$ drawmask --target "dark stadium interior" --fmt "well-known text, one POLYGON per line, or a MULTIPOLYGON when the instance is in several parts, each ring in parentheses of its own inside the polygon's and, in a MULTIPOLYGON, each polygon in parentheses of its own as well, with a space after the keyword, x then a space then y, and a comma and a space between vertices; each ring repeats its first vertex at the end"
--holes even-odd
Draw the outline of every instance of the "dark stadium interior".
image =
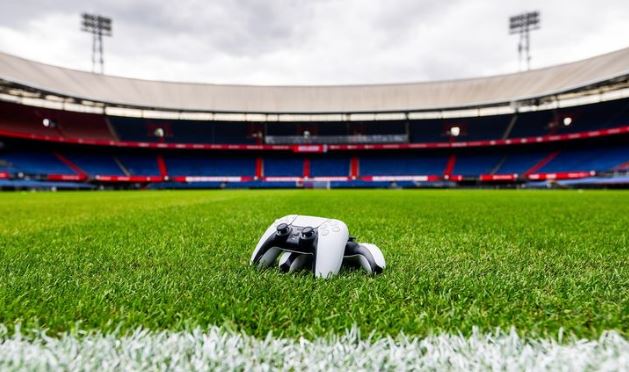
POLYGON ((20 133, 76 139, 95 139, 111 141, 144 142, 226 144, 251 144, 262 143, 265 137, 299 137, 305 143, 317 141, 308 141, 308 136, 324 137, 328 136, 337 138, 339 144, 355 135, 370 136, 394 136, 402 142, 419 143, 458 142, 531 137, 555 134, 573 133, 612 128, 629 125, 629 100, 625 99, 562 109, 491 116, 443 119, 388 121, 299 123, 295 122, 257 123, 148 119, 98 115, 31 107, 9 103, 0 102, 0 109, 3 114, 0 120, 0 130, 6 135, 20 133), (457 137, 449 136, 449 129, 454 126, 459 127, 461 131, 457 137), (44 119, 52 120, 56 125, 48 127, 41 125, 44 119), (570 125, 563 125, 564 118, 572 118, 570 125), (161 137, 155 133, 159 129, 163 130, 161 137))

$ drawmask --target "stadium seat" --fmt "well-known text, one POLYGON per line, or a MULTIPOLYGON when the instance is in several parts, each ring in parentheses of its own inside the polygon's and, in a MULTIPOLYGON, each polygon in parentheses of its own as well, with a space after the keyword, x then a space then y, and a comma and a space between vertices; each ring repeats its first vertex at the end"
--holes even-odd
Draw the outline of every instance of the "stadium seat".
POLYGON ((366 155, 360 157, 360 176, 384 175, 388 176, 417 175, 440 175, 443 173, 447 163, 448 155, 433 155, 429 154, 415 155, 390 154, 388 155, 366 155))
POLYGON ((629 160, 629 146, 616 146, 593 149, 567 149, 562 151, 551 161, 539 170, 539 172, 549 173, 562 172, 585 171, 602 171, 611 170, 629 160))
POLYGON ((156 155, 152 153, 148 154, 143 154, 140 153, 136 154, 123 154, 114 156, 131 176, 156 176, 160 174, 160 171, 158 167, 156 155))
POLYGON ((15 151, 17 152, 0 153, 0 160, 2 160, 4 164, 8 164, 8 168, 18 172, 22 172, 26 174, 74 174, 74 171, 60 160, 51 152, 25 151, 15 151))
POLYGON ((95 153, 78 153, 74 152, 70 153, 67 152, 63 154, 72 162, 82 170, 91 176, 98 175, 125 176, 125 174, 118 164, 115 161, 112 155, 95 153))
POLYGON ((485 154, 464 153, 457 155, 456 160, 452 174, 468 176, 475 176, 483 174, 491 174, 504 155, 499 153, 485 154))
POLYGON ((504 160, 496 170, 495 174, 523 174, 533 167, 548 155, 548 151, 542 151, 534 150, 529 152, 518 152, 506 154, 504 160))
POLYGON ((304 169, 304 159, 301 157, 290 156, 292 157, 265 157, 263 162, 264 166, 264 175, 268 177, 302 177, 304 169))
POLYGON ((310 176, 313 177, 340 176, 349 176, 350 166, 350 159, 347 157, 316 157, 310 159, 310 176))
POLYGON ((214 156, 192 155, 179 154, 177 155, 169 155, 165 156, 165 162, 170 176, 255 176, 255 158, 251 157, 235 156, 223 156, 225 157, 214 156))

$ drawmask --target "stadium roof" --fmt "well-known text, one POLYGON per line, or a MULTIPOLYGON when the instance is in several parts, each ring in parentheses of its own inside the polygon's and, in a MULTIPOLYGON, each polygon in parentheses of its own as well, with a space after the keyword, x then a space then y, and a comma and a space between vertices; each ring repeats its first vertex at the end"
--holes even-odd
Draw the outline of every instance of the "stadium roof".
POLYGON ((227 85, 154 81, 103 75, 53 66, 18 57, 0 52, 0 80, 11 85, 61 96, 119 106, 163 110, 250 113, 343 113, 415 111, 488 106, 533 99, 571 92, 629 76, 629 47, 618 51, 580 61, 523 72, 486 77, 456 80, 412 83, 367 85, 323 86, 273 86, 227 85))

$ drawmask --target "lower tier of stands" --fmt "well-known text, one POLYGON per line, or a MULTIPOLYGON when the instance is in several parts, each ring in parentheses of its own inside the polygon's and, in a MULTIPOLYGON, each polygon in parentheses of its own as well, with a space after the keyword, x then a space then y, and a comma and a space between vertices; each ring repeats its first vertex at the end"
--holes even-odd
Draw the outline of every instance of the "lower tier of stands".
POLYGON ((297 185, 306 182, 332 182, 360 186, 360 182, 373 183, 388 182, 499 181, 508 182, 551 179, 571 179, 589 177, 597 173, 629 170, 629 142, 622 142, 572 145, 560 147, 532 147, 504 148, 481 152, 470 149, 430 151, 334 153, 309 155, 288 153, 283 154, 260 152, 254 154, 149 150, 128 152, 104 151, 81 147, 43 149, 32 145, 11 144, 0 150, 0 179, 31 179, 101 183, 181 183, 201 185, 236 183, 246 187, 248 181, 253 188, 266 183, 297 185))

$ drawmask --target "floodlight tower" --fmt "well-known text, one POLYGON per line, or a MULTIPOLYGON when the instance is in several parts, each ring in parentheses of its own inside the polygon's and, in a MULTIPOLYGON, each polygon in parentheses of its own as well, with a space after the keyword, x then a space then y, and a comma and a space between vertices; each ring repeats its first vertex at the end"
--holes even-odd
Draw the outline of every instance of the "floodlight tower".
POLYGON ((518 51, 518 56, 519 70, 521 68, 523 58, 526 62, 526 66, 527 70, 530 69, 530 62, 531 58, 530 53, 530 31, 540 29, 540 11, 534 11, 532 12, 527 12, 516 15, 509 18, 509 34, 519 34, 518 51))
POLYGON ((83 13, 81 16, 81 30, 93 34, 92 51, 92 72, 96 72, 96 65, 100 65, 100 74, 104 73, 103 36, 112 36, 112 22, 111 18, 107 18, 99 15, 83 13))

